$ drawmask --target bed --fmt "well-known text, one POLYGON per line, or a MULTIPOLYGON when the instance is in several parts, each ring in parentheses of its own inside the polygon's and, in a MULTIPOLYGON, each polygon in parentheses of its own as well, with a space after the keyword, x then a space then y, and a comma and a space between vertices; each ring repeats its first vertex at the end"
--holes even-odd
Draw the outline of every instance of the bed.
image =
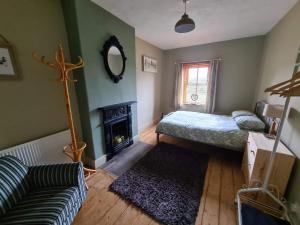
MULTIPOLYGON (((157 137, 157 141, 159 141, 159 135, 163 134, 188 140, 208 144, 227 149, 239 151, 243 151, 245 145, 248 137, 249 130, 245 130, 240 128, 235 121, 232 116, 222 115, 208 114, 195 112, 183 111, 176 111, 165 116, 158 124, 156 128, 157 137)), ((260 109, 264 107, 263 102, 259 102, 256 107, 256 111, 260 119, 261 117, 260 109)))

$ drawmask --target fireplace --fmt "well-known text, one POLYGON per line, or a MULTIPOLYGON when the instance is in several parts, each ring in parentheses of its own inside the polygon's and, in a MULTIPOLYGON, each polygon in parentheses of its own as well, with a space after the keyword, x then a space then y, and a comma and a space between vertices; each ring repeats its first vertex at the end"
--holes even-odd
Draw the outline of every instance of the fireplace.
POLYGON ((131 102, 126 102, 118 104, 106 106, 98 109, 102 110, 103 120, 104 134, 106 153, 108 160, 121 151, 125 148, 133 144, 132 135, 132 118, 131 105, 136 101, 129 101, 131 102))

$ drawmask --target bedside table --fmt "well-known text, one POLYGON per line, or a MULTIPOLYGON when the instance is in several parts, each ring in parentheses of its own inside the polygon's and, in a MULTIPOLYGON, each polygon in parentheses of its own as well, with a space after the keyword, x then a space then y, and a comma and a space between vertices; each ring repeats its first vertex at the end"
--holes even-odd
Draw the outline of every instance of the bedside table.
MULTIPOLYGON (((265 137, 263 133, 249 132, 248 140, 245 149, 243 161, 242 166, 242 170, 244 174, 247 185, 253 187, 256 183, 262 184, 265 178, 266 173, 274 143, 274 139, 269 139, 265 137)), ((270 179, 270 184, 277 186, 279 192, 280 198, 284 195, 291 171, 295 160, 295 156, 280 142, 276 153, 276 157, 273 166, 273 170, 270 179)))

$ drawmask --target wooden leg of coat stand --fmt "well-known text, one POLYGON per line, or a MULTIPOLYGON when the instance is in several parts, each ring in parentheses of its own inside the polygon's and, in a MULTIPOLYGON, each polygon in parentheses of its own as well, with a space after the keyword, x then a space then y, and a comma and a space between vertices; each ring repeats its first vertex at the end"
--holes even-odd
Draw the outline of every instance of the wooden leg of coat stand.
MULTIPOLYGON (((63 150, 64 153, 74 162, 82 162, 82 154, 86 147, 86 143, 82 141, 78 141, 80 142, 76 142, 77 149, 74 149, 73 144, 65 146, 63 150)), ((85 179, 85 185, 88 191, 87 179, 92 175, 92 174, 96 172, 96 170, 88 168, 84 166, 83 168, 85 179)))
POLYGON ((89 189, 87 184, 87 180, 94 172, 95 174, 96 170, 85 167, 84 166, 85 178, 85 185, 88 191, 89 189))

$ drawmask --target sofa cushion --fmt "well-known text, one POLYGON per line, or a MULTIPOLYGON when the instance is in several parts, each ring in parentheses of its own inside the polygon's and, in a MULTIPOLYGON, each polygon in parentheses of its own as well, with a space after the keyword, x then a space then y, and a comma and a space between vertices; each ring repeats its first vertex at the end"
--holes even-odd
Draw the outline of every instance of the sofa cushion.
POLYGON ((54 187, 50 188, 43 188, 30 192, 14 207, 0 220, 0 225, 16 224, 20 224, 24 225, 31 224, 37 224, 41 225, 48 224, 62 224, 67 225, 72 223, 73 219, 81 206, 81 202, 79 196, 79 191, 78 187, 54 187))
POLYGON ((27 177, 28 168, 21 161, 16 158, 12 156, 4 156, 0 158, 0 213, 0 217, 6 213, 9 209, 13 208, 16 203, 21 200, 24 195, 25 195, 29 188, 27 177))

